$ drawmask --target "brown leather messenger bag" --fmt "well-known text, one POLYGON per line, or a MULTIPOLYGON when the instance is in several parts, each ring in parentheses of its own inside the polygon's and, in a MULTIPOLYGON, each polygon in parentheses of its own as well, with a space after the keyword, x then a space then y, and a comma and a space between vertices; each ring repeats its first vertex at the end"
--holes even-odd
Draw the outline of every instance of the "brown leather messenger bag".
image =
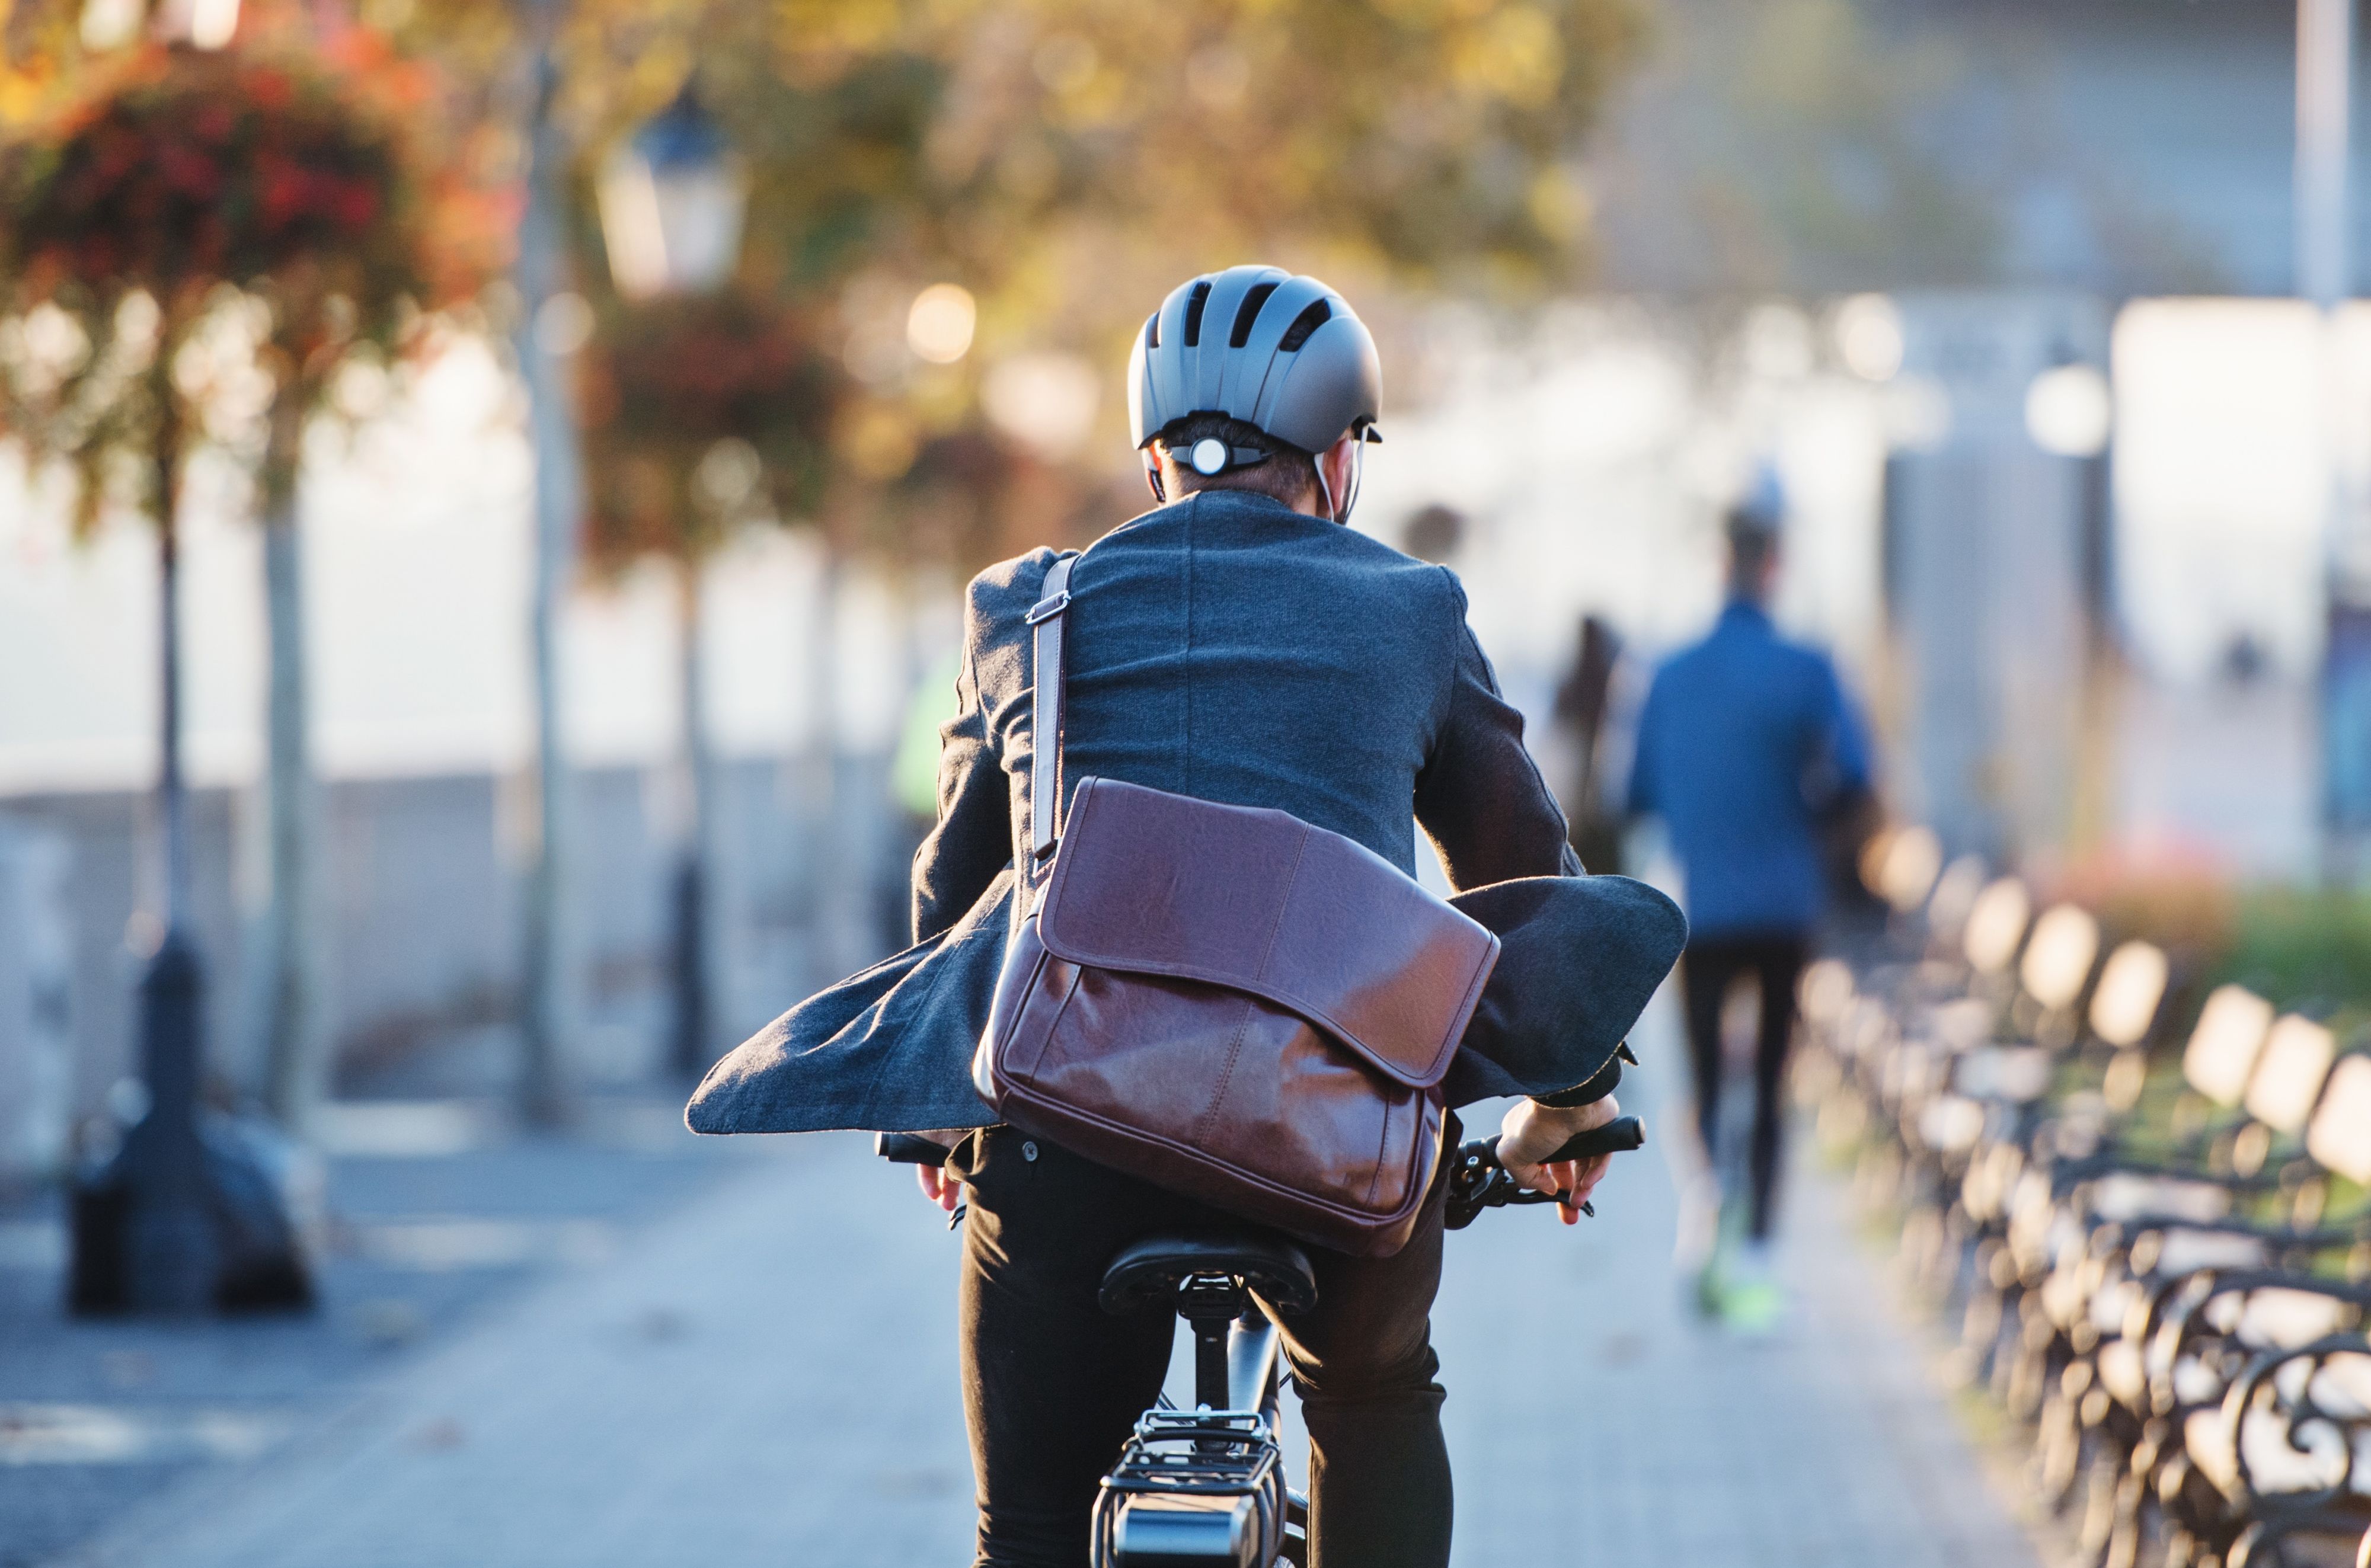
POLYGON ((1063 726, 1063 628, 1073 556, 1048 571, 1043 600, 1030 611, 1035 644, 1029 822, 1015 897, 1023 917, 1009 948, 973 1069, 977 1087, 1005 1120, 1100 1162, 1325 1247, 1367 1256, 1394 1253, 1410 1238, 1440 1158, 1445 1116, 1440 1088, 1499 951, 1498 938, 1363 846, 1283 812, 1219 804, 1109 779, 1082 778, 1058 833, 1063 726))

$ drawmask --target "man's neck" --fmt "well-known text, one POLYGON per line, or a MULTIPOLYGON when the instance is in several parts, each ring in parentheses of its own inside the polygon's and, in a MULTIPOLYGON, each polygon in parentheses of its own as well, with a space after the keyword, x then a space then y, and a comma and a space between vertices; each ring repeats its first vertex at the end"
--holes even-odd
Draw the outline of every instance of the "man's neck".
POLYGON ((1244 486, 1220 484, 1200 484, 1189 486, 1179 483, 1176 470, 1172 469, 1165 481, 1170 494, 1174 500, 1183 501, 1197 494, 1237 494, 1274 502, 1301 514, 1324 521, 1319 500, 1313 492, 1306 493, 1301 501, 1294 502, 1281 502, 1265 490, 1244 486))

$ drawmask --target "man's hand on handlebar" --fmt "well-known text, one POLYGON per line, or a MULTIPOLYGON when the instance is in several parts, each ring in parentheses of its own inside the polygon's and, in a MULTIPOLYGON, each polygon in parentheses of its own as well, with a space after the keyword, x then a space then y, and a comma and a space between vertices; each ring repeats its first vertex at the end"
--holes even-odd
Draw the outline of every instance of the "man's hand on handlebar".
POLYGON ((1498 1160, 1516 1182, 1532 1191, 1566 1195, 1559 1206, 1559 1217, 1567 1226, 1579 1223, 1580 1205, 1587 1201, 1609 1168, 1612 1156, 1604 1153, 1582 1159, 1544 1164, 1538 1162, 1575 1136, 1613 1122, 1621 1113, 1616 1099, 1611 1095, 1589 1104, 1571 1108, 1551 1108, 1529 1100, 1519 1101, 1504 1116, 1497 1152, 1498 1160))
POLYGON ((897 1161, 914 1163, 919 1184, 925 1198, 952 1216, 963 1203, 963 1183, 945 1170, 943 1155, 933 1159, 927 1146, 934 1146, 948 1152, 966 1136, 961 1130, 899 1135, 884 1135, 876 1140, 876 1152, 897 1161))
POLYGON ((915 1170, 923 1195, 948 1214, 952 1214, 962 1201, 963 1182, 948 1174, 943 1166, 927 1166, 918 1165, 915 1170))

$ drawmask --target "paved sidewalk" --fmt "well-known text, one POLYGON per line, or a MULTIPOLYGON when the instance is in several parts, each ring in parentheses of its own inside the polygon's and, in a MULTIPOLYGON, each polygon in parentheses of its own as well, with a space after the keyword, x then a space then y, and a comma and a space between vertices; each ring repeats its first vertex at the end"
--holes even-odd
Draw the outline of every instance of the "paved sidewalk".
MULTIPOLYGON (((220 1470, 66 1562, 165 1568, 642 1568, 664 1564, 919 1568, 967 1562, 971 1511, 952 1345, 954 1241, 919 1203, 907 1174, 875 1166, 860 1137, 790 1139, 606 1262, 579 1264, 387 1380, 335 1419, 239 1470, 220 1470)), ((1600 1220, 1566 1232, 1537 1212, 1495 1214, 1451 1241, 1449 1281, 1437 1318, 1459 1482, 1457 1562, 1912 1568, 2032 1564, 2032 1551, 1994 1499, 1874 1265, 1850 1239, 1833 1186, 1798 1181, 1787 1267, 1803 1298, 1795 1327, 1776 1343, 1743 1345, 1702 1333, 1683 1314, 1668 1263, 1674 1197, 1666 1163, 1652 1153, 1626 1161, 1599 1194, 1600 1220)))
POLYGON ((69 1318, 62 1309, 69 1245, 60 1192, 13 1193, 0 1201, 0 1568, 31 1568, 116 1525, 150 1499, 197 1485, 313 1429, 320 1418, 476 1331, 561 1268, 610 1259, 746 1166, 753 1151, 729 1140, 697 1140, 681 1129, 679 1096, 655 1085, 638 1093, 589 1096, 563 1136, 521 1130, 496 1102, 459 1098, 341 1101, 321 1112, 327 1181, 317 1276, 320 1305, 310 1314, 189 1320, 69 1318))

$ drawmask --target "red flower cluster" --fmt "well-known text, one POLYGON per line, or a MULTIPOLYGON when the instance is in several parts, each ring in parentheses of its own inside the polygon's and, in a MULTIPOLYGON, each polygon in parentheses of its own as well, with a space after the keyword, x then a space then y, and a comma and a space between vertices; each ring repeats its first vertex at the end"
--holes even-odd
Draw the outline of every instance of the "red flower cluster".
POLYGON ((820 348, 804 318, 761 294, 730 290, 723 294, 665 299, 616 308, 584 360, 584 403, 593 496, 590 544, 597 559, 614 561, 638 554, 696 555, 716 539, 717 519, 705 514, 690 491, 690 476, 702 456, 720 441, 746 442, 761 461, 760 487, 777 510, 794 510, 815 501, 827 468, 829 435, 846 390, 837 359, 820 348))
POLYGON ((429 305, 475 270, 442 265, 438 181, 417 166, 399 109, 418 95, 412 73, 382 50, 339 62, 234 51, 214 55, 155 49, 137 55, 101 90, 10 153, 0 194, 12 221, 0 257, 40 289, 71 282, 98 290, 138 285, 166 299, 219 281, 255 287, 301 265, 325 273, 340 292, 367 306, 400 296, 429 305))

